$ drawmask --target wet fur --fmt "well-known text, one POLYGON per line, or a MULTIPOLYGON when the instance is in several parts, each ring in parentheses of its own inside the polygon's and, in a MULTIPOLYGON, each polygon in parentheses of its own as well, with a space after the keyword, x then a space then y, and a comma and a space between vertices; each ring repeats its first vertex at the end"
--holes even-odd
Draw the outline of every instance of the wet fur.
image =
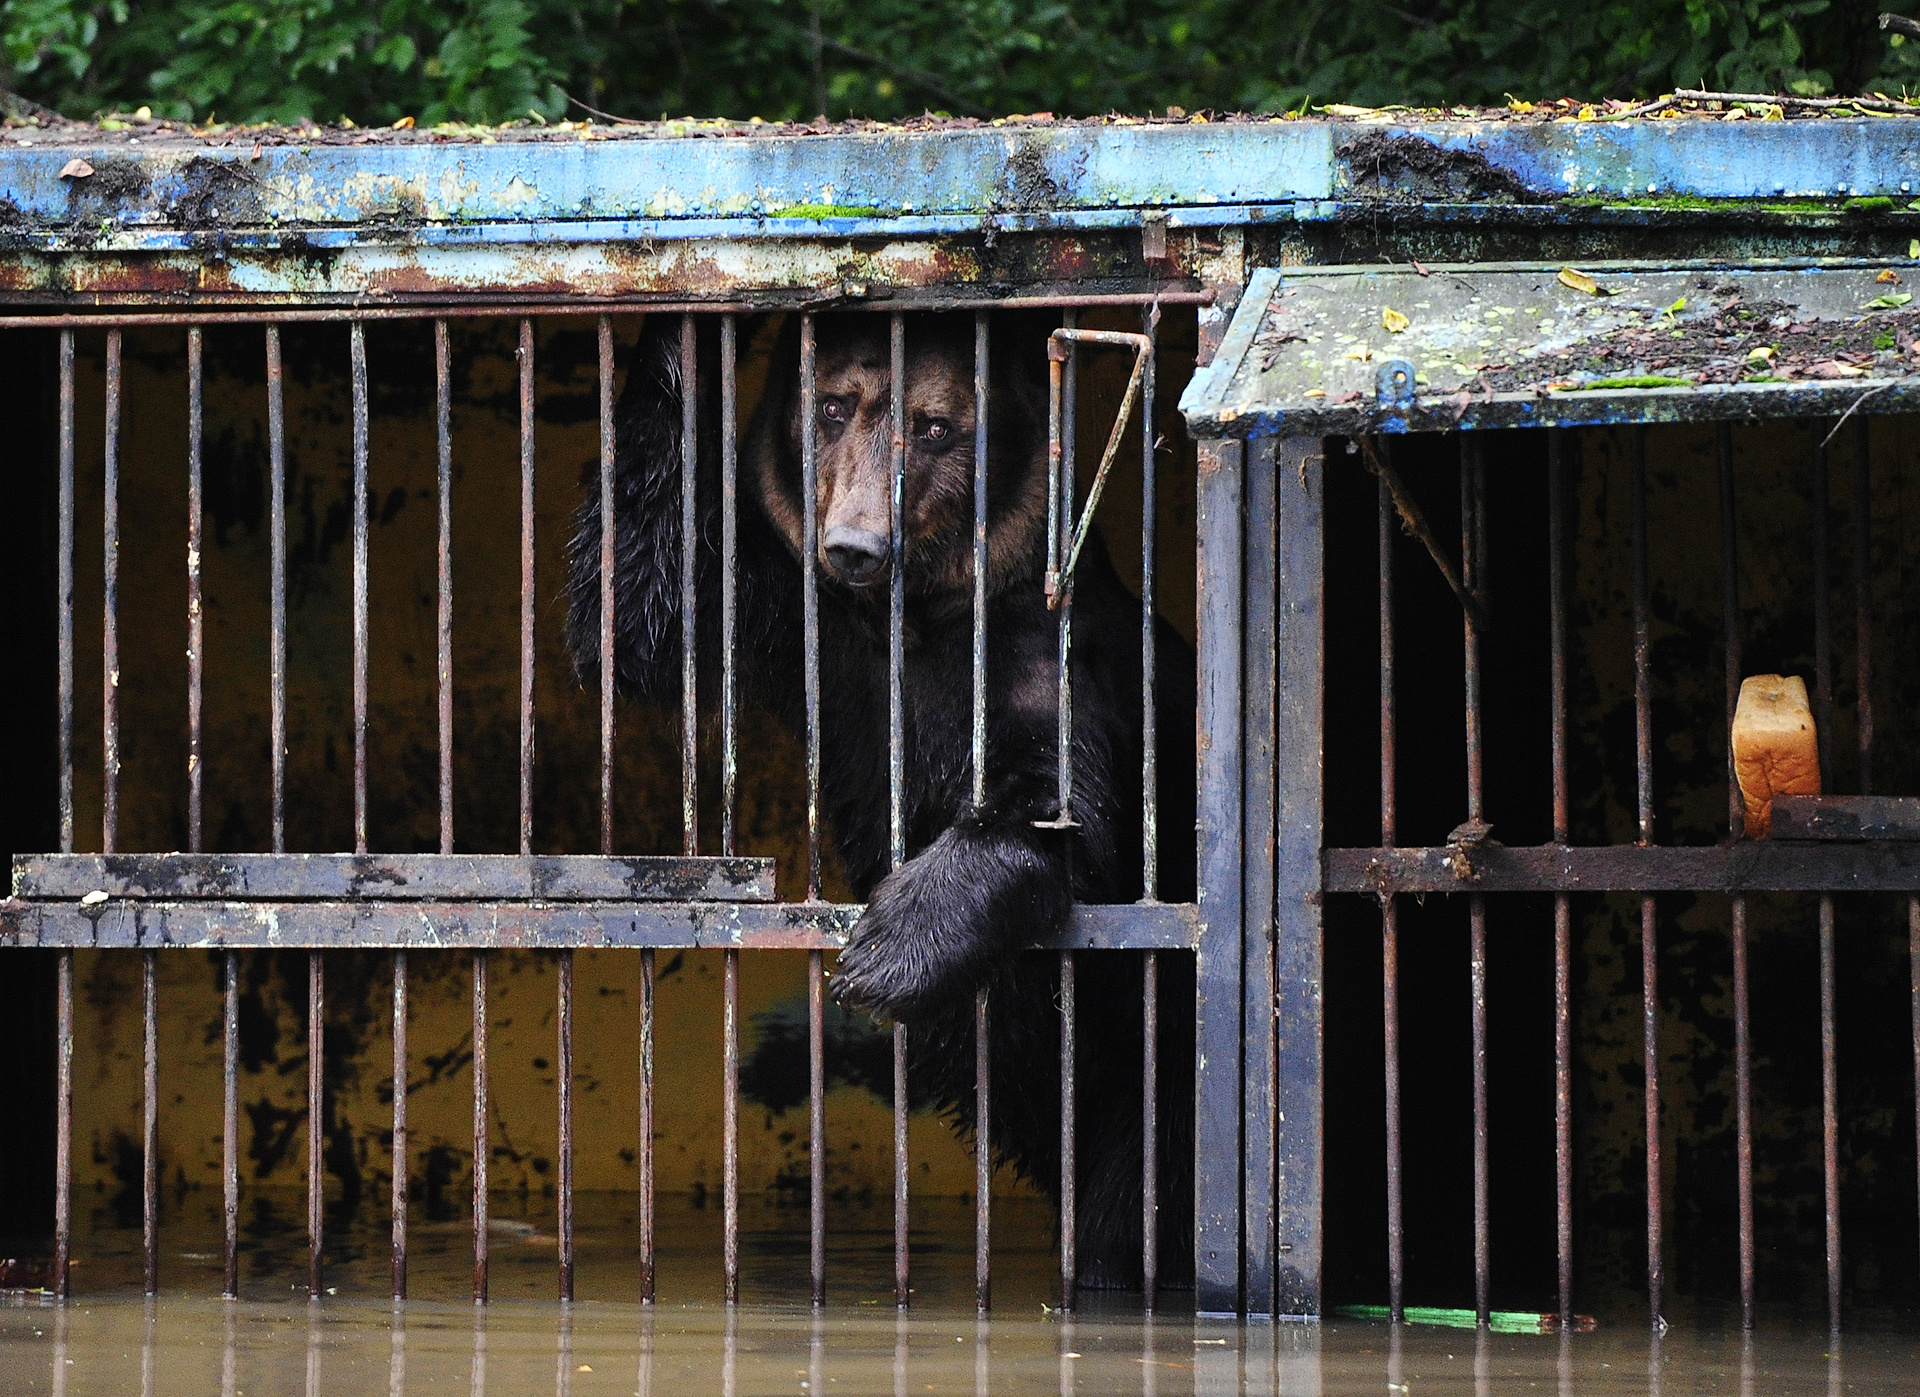
MULTIPOLYGON (((1034 828, 1056 815, 1055 618, 1042 596, 1046 495, 1045 322, 1007 315, 994 324, 989 466, 988 777, 984 804, 971 804, 972 317, 916 317, 908 325, 908 413, 915 424, 937 416, 956 428, 945 443, 927 443, 910 427, 904 716, 907 862, 889 874, 887 576, 862 589, 838 583, 822 561, 819 589, 822 798, 842 861, 867 910, 832 976, 838 999, 909 1024, 910 1072, 964 1130, 974 1119, 973 990, 991 988, 995 1153, 1051 1196, 1059 1192, 1058 956, 1014 950, 1060 930, 1073 902, 1129 902, 1141 896, 1140 613, 1093 534, 1077 568, 1074 621, 1074 836, 1034 828)), ((616 456, 616 669, 625 690, 676 696, 680 678, 680 405, 679 320, 649 319, 618 410, 616 456)), ((1099 952, 1077 957, 1078 1251, 1083 1284, 1133 1286, 1141 1273, 1142 955, 1099 952)), ((744 697, 770 707, 803 736, 798 322, 788 322, 759 407, 741 443, 737 650, 744 697)), ((885 483, 890 431, 876 435, 874 407, 886 418, 888 344, 883 316, 821 317, 815 382, 821 398, 845 390, 854 419, 820 439, 821 513, 869 507, 885 483)), ((1159 957, 1160 1253, 1163 1283, 1190 1279, 1192 1224, 1192 959, 1172 952, 1159 957)), ((1160 896, 1182 901, 1193 896, 1193 665, 1191 648, 1163 623, 1158 628, 1160 896)), ((720 593, 717 331, 702 321, 697 593, 703 694, 717 690, 720 593)), ((597 674, 599 650, 599 490, 591 471, 569 552, 569 639, 583 680, 597 674)))

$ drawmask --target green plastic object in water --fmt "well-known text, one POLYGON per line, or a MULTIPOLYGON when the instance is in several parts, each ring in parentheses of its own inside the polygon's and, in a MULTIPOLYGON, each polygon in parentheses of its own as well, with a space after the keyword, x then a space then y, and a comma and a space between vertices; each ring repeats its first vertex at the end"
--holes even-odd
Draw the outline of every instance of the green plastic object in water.
MULTIPOLYGON (((1489 1317, 1489 1329, 1495 1333, 1539 1334, 1560 1332, 1559 1315, 1530 1312, 1493 1311, 1489 1317)), ((1407 1306, 1403 1312, 1404 1322, 1413 1325, 1427 1325, 1471 1330, 1477 1328, 1477 1315, 1475 1310, 1407 1306)), ((1336 1309, 1337 1317, 1381 1321, 1390 1320, 1390 1308, 1383 1305, 1348 1305, 1336 1309)), ((1573 1327, 1583 1330, 1593 1328, 1593 1320, 1576 1315, 1573 1327)))

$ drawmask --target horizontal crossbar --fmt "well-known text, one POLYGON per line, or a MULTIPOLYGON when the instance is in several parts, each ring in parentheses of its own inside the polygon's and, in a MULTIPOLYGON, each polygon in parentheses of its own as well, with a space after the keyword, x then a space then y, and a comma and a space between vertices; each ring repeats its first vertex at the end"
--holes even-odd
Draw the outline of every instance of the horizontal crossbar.
POLYGON ((169 854, 38 854, 15 856, 13 890, 17 898, 66 900, 103 892, 109 898, 260 901, 328 901, 349 899, 479 901, 483 900, 771 902, 774 898, 774 859, 735 858, 392 854, 169 854))
POLYGON ((1324 890, 1330 893, 1396 894, 1518 892, 1920 892, 1920 842, 1803 843, 1762 840, 1712 847, 1558 846, 1507 847, 1495 844, 1417 848, 1337 848, 1324 851, 1324 890))
MULTIPOLYGON (((843 948, 862 909, 858 904, 589 901, 556 904, 495 901, 157 901, 112 897, 91 905, 70 901, 0 900, 0 946, 217 949, 702 948, 837 950, 843 948)), ((1194 904, 1144 903, 1076 906, 1063 933, 1037 949, 1192 949, 1197 943, 1200 921, 1194 904)))

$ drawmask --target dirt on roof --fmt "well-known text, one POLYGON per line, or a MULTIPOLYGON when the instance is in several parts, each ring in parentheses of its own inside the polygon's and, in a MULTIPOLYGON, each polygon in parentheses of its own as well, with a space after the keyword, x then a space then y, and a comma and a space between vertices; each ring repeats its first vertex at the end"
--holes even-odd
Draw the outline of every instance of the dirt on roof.
POLYGON ((499 143, 678 138, 751 139, 957 131, 1010 126, 1089 128, 1138 125, 1271 123, 1304 120, 1363 126, 1409 126, 1460 123, 1542 124, 1560 122, 1802 120, 1920 118, 1920 102, 1878 94, 1848 99, 1703 92, 1671 94, 1652 100, 1585 100, 1515 101, 1503 107, 1361 107, 1335 103, 1280 114, 1188 112, 1176 107, 1154 114, 1066 118, 1043 112, 984 119, 933 114, 892 123, 857 120, 798 123, 687 117, 654 121, 611 119, 545 122, 525 118, 496 126, 449 122, 427 127, 407 117, 391 126, 363 127, 348 121, 291 125, 183 122, 154 117, 148 109, 109 113, 92 122, 75 120, 12 98, 4 102, 0 145, 193 145, 205 147, 490 144, 499 143))

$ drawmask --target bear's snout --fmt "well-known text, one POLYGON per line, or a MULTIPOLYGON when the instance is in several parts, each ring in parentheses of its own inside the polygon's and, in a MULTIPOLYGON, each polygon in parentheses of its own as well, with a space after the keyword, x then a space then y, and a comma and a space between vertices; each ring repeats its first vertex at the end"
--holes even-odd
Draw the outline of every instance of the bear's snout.
POLYGON ((890 542, 886 537, 873 531, 844 525, 833 525, 826 530, 823 541, 826 562, 836 579, 853 586, 864 586, 875 580, 886 568, 890 558, 890 542))

